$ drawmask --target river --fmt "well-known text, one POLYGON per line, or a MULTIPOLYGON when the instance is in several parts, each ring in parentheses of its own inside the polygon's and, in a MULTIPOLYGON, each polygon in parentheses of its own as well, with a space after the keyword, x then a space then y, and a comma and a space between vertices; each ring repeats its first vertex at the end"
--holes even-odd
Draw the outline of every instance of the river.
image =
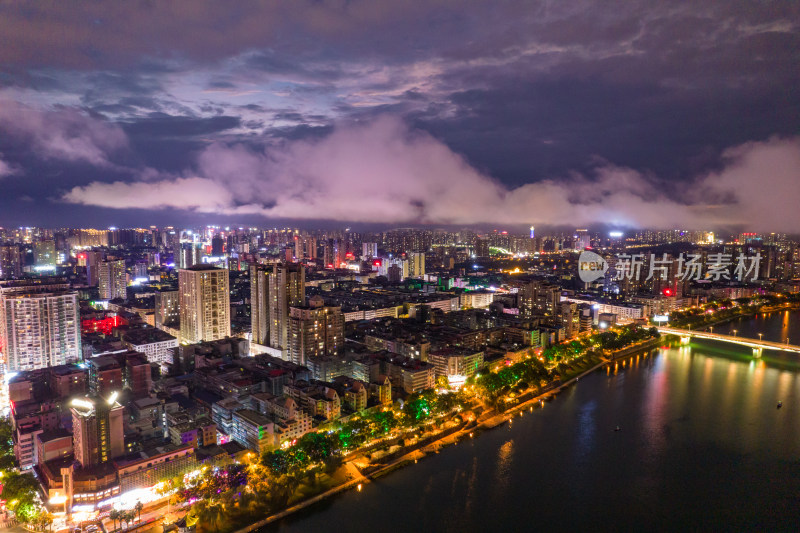
MULTIPOLYGON (((800 475, 800 369, 795 356, 765 352, 762 361, 753 361, 747 348, 704 341, 684 347, 663 347, 618 366, 588 375, 548 403, 500 427, 453 446, 369 484, 313 506, 262 530, 272 532, 452 531, 617 530, 768 530, 798 530, 800 475)), ((714 328, 715 333, 736 329, 739 335, 785 342, 786 337, 800 341, 800 311, 750 318, 714 328)))

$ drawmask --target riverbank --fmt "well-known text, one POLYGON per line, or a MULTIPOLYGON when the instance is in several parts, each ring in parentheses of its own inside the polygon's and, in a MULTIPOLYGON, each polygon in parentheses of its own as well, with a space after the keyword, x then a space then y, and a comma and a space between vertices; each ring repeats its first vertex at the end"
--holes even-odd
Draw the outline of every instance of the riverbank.
POLYGON ((675 338, 674 334, 648 340, 633 346, 632 346, 618 350, 611 354, 611 361, 617 361, 635 355, 640 354, 642 351, 652 349, 659 346, 664 342, 672 342, 675 338))
POLYGON ((239 530, 234 533, 248 533, 267 526, 326 499, 355 488, 361 491, 361 487, 386 474, 414 463, 433 453, 438 453, 441 447, 456 444, 461 440, 475 437, 481 432, 495 428, 504 423, 510 421, 524 410, 532 409, 534 405, 553 398, 564 389, 578 382, 581 378, 606 366, 626 358, 651 350, 664 342, 664 338, 655 338, 615 351, 595 365, 576 374, 565 381, 552 384, 532 393, 531 397, 523 396, 523 400, 501 411, 492 410, 482 413, 475 423, 461 423, 460 427, 445 429, 434 440, 412 446, 386 463, 381 465, 365 474, 355 466, 354 460, 346 461, 343 467, 348 469, 348 481, 295 504, 290 507, 239 530))
POLYGON ((706 331, 713 327, 746 318, 755 316, 762 313, 769 313, 788 310, 796 310, 800 309, 800 302, 792 302, 774 306, 763 305, 757 309, 745 311, 710 322, 705 323, 698 325, 694 325, 672 326, 675 327, 681 327, 687 329, 695 329, 701 331, 706 331))
POLYGON ((729 317, 704 325, 702 329, 704 331, 709 329, 709 328, 728 323, 737 320, 756 316, 763 313, 770 313, 789 310, 790 311, 800 310, 800 303, 787 305, 767 307, 767 306, 763 307, 751 312, 743 313, 737 316, 729 317))
MULTIPOLYGON (((732 530, 790 530, 795 518, 798 472, 800 411, 800 371, 790 372, 751 362, 751 358, 718 356, 714 343, 680 346, 665 339, 657 349, 624 359, 585 376, 541 408, 537 406, 494 430, 484 432, 383 477, 360 491, 349 491, 270 526, 266 532, 304 533, 334 526, 343 531, 523 531, 530 528, 585 531, 599 528, 598 524, 612 524, 615 529, 634 530, 655 519, 664 530, 719 529, 722 523, 732 530), (563 502, 584 501, 565 513, 563 502), (754 486, 765 492, 751 495, 754 486)), ((783 331, 783 312, 770 314, 769 328, 755 320, 747 326, 771 335, 783 331)), ((790 336, 800 339, 800 313, 788 318, 790 336)))
MULTIPOLYGON (((661 337, 648 340, 629 347, 614 351, 608 357, 592 367, 578 373, 567 380, 551 388, 547 388, 534 396, 525 400, 500 414, 503 419, 488 428, 493 428, 512 418, 522 411, 531 407, 537 403, 554 398, 561 391, 577 382, 583 377, 604 367, 631 357, 651 350, 663 344, 665 341, 665 337, 661 337)), ((672 336, 668 336, 666 342, 673 342, 672 336)))
POLYGON ((424 457, 431 453, 436 452, 440 447, 454 442, 453 438, 458 439, 456 435, 469 425, 461 422, 458 427, 445 429, 439 434, 435 440, 418 443, 407 448, 405 452, 376 468, 371 469, 368 473, 361 472, 355 464, 359 454, 353 459, 347 460, 342 468, 348 470, 347 481, 289 507, 244 528, 239 529, 234 533, 248 533, 269 525, 288 516, 328 498, 354 488, 360 490, 361 486, 407 464, 424 457))

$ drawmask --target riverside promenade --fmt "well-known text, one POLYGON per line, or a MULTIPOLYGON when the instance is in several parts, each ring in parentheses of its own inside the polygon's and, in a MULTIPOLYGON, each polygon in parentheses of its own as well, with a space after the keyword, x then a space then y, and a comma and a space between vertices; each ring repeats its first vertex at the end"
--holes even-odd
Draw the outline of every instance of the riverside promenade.
POLYGON ((346 461, 343 466, 348 469, 348 480, 328 490, 291 506, 237 531, 234 533, 250 533, 333 496, 369 483, 373 480, 406 464, 410 464, 423 458, 432 453, 437 453, 441 447, 456 443, 465 438, 470 438, 478 431, 492 429, 512 419, 526 409, 532 408, 536 404, 557 395, 563 389, 574 384, 583 377, 623 358, 652 349, 659 345, 664 339, 653 339, 615 351, 610 357, 564 382, 548 387, 532 397, 501 412, 489 411, 482 414, 475 425, 467 425, 461 429, 424 445, 420 448, 411 450, 366 475, 357 468, 352 460, 346 461))

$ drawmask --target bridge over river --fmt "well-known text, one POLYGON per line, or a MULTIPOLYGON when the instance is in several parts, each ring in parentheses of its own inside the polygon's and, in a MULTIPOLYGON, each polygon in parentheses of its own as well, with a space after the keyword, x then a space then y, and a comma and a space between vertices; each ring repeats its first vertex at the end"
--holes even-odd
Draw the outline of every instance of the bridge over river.
POLYGON ((800 354, 800 346, 787 343, 781 343, 747 338, 721 334, 716 334, 712 332, 665 327, 657 327, 658 331, 663 334, 672 334, 680 336, 682 344, 688 344, 691 338, 706 339, 736 344, 751 347, 753 351, 753 356, 757 358, 761 357, 763 350, 767 349, 791 352, 800 354))

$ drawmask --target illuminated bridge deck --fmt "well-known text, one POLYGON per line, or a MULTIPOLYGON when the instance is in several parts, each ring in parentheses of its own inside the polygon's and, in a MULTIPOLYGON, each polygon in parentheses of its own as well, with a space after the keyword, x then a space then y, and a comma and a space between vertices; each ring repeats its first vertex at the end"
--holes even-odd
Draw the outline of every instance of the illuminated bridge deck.
POLYGON ((800 346, 791 344, 760 340, 708 332, 665 327, 657 327, 658 331, 663 334, 672 334, 681 336, 683 338, 693 338, 713 340, 746 346, 754 349, 755 354, 757 349, 760 356, 760 350, 766 349, 783 351, 796 353, 800 354, 800 346))

